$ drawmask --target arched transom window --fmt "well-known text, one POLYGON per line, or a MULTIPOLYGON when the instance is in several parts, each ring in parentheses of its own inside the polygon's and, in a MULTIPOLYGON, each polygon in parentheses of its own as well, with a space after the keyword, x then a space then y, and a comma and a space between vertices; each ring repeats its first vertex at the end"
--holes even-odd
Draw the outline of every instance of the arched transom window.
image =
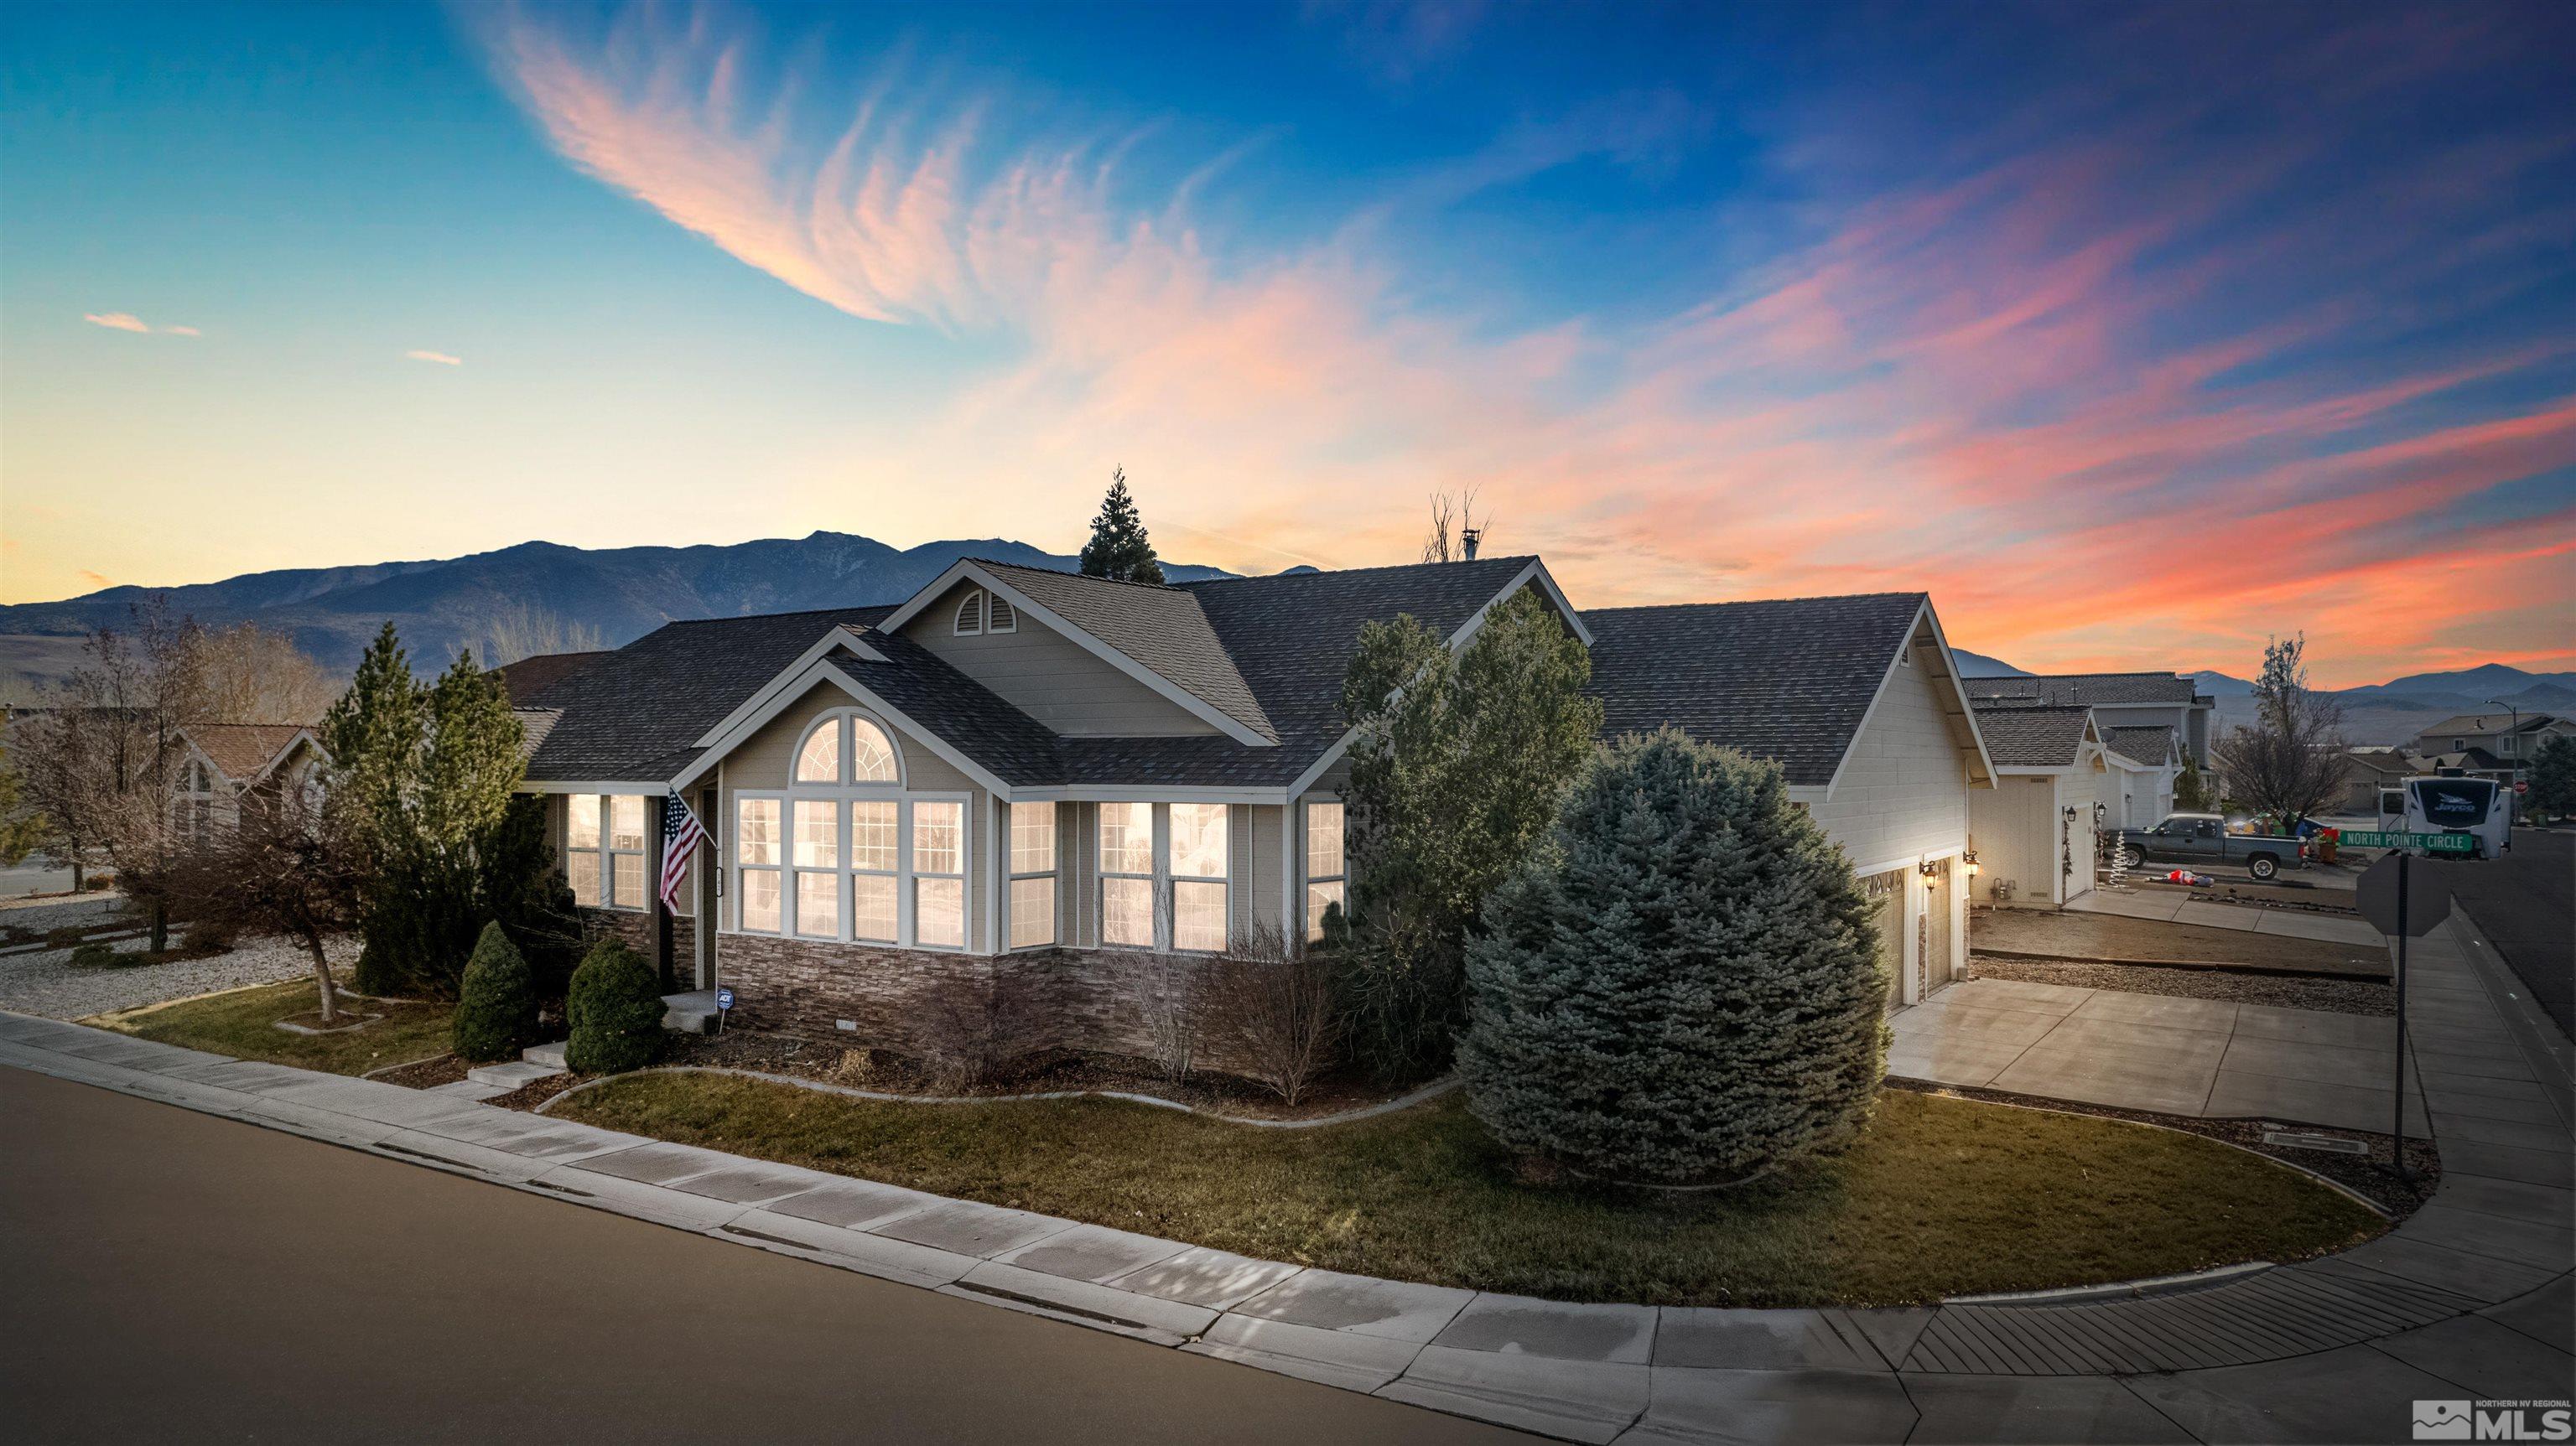
POLYGON ((816 720, 797 742, 783 789, 745 788, 735 792, 733 825, 734 927, 743 932, 932 948, 962 948, 966 943, 966 797, 903 792, 902 756, 884 726, 862 713, 843 710, 816 720))
POLYGON ((818 721, 806 734, 797 751, 793 777, 794 784, 838 785, 895 784, 900 782, 898 760, 891 739, 877 723, 861 714, 836 714, 818 721))

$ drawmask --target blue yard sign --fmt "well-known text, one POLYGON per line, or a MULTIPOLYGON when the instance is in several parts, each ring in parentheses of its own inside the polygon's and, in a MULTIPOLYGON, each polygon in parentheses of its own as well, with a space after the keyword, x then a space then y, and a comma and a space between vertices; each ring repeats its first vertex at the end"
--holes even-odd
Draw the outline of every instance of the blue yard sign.
POLYGON ((720 986, 715 990, 717 1006, 720 1011, 728 1011, 734 1006, 735 998, 733 990, 726 986, 720 986))

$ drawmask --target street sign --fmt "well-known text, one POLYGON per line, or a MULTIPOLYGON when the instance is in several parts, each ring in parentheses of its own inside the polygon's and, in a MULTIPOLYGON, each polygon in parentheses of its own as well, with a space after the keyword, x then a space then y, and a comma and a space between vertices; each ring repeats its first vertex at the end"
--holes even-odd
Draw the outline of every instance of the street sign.
POLYGON ((2471 834, 2392 832, 2353 830, 2338 831, 2339 846, 2358 848, 2420 849, 2429 853, 2469 855, 2476 850, 2476 837, 2471 834))
POLYGON ((2356 882, 2356 907, 2364 919, 2386 936, 2424 937, 2448 916, 2451 891, 2438 870, 2430 866, 2413 866, 2410 855, 2390 854, 2371 864, 2356 882))

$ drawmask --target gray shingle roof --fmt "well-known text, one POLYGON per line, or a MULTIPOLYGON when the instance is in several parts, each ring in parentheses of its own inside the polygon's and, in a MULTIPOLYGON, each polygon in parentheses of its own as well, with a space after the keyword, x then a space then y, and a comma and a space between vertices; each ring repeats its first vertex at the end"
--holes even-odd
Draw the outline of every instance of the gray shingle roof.
POLYGON ((541 690, 526 702, 562 713, 531 761, 527 776, 533 781, 668 781, 696 759, 694 740, 725 717, 837 625, 869 626, 893 609, 879 606, 671 623, 541 690))
POLYGON ((2151 767, 2161 767, 2169 761, 2176 746, 2175 729, 2168 725, 2113 727, 2103 731, 2106 748, 2134 762, 2151 767))
POLYGON ((1792 785, 1819 786, 1829 783, 1926 597, 1918 592, 1837 597, 1591 610, 1582 615, 1594 634, 1592 690, 1605 704, 1605 732, 1612 736, 1671 724, 1697 738, 1780 761, 1792 785))
POLYGON ((2025 697, 2060 705, 2172 703, 2189 704, 2196 700, 2194 680, 2169 673, 2133 672, 1977 678, 1966 680, 1972 697, 2025 697))
POLYGON ((1260 736, 1277 741, 1273 726, 1192 592, 1185 588, 1121 582, 977 558, 971 559, 1052 612, 1260 736))
POLYGON ((1975 704, 1977 724, 1993 762, 2000 767, 2064 768, 2074 765, 2082 755, 2082 742, 2090 712, 2087 708, 2050 706, 2022 700, 2000 700, 1975 704))
POLYGON ((1058 739, 1050 730, 923 647, 902 636, 870 631, 864 635, 864 644, 885 656, 881 663, 841 649, 830 655, 833 662, 901 713, 1013 785, 1053 783, 1064 773, 1058 739))

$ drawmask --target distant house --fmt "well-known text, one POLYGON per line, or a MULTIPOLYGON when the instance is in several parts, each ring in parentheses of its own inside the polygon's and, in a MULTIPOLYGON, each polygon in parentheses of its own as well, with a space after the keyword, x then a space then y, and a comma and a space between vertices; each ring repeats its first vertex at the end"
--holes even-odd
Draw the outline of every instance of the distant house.
POLYGON ((2112 774, 2108 754, 2090 708, 1989 699, 1977 705, 1977 725, 1995 765, 1996 787, 1970 792, 1970 834, 1978 865, 1977 881, 1986 901, 2002 905, 2059 906, 2093 889, 2096 830, 2112 774))
POLYGON ((237 825, 245 807, 298 790, 316 787, 326 755, 312 730, 299 724, 191 724, 178 731, 184 750, 170 791, 172 829, 183 838, 201 838, 212 830, 237 825))
POLYGON ((2455 715, 2423 730, 2414 741, 2414 752, 2433 761, 2437 771, 2450 771, 2511 782, 2520 775, 2547 740, 2553 737, 2576 737, 2576 720, 2550 713, 2501 711, 2492 713, 2455 715))
POLYGON ((1129 982, 1162 959, 1230 953, 1266 933, 1309 939, 1345 892, 1343 680, 1363 624, 1407 615, 1464 648, 1500 602, 1530 592, 1589 648, 1609 735, 1668 726, 1781 763, 1790 795, 1842 847, 1878 906, 1895 1002, 1915 1001, 1964 969, 1969 792, 1992 786, 1994 771, 1928 597, 1912 594, 1581 611, 1535 556, 1147 586, 978 560, 961 561, 899 605, 674 623, 563 676, 522 702, 535 741, 523 789, 548 797, 555 842, 576 898, 600 925, 631 936, 694 988, 732 987, 736 1022, 832 1043, 908 1048, 964 990, 1027 989, 1037 1046, 1138 1053, 1129 982), (682 799, 710 834, 675 914, 654 897, 667 797, 682 799))
POLYGON ((2209 767, 2214 698, 2197 692, 2193 679, 2171 673, 2129 672, 1981 678, 1972 680, 1972 693, 1981 698, 2017 698, 2060 706, 2082 706, 2094 711, 2099 726, 2105 729, 2171 728, 2178 752, 2204 771, 2209 767))
POLYGON ((2433 772, 2436 765, 2403 747, 2375 745, 2350 747, 2342 751, 2344 790, 2334 806, 2335 811, 2352 816, 2377 819, 2382 791, 2399 786, 2405 779, 2433 772))

